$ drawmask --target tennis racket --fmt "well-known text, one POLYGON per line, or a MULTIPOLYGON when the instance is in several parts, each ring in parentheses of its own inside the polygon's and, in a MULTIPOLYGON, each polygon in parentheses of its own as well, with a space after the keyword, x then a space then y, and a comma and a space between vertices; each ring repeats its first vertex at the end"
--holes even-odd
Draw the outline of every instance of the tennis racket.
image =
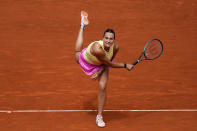
POLYGON ((136 61, 131 64, 134 65, 135 65, 142 61, 147 60, 154 60, 158 58, 162 55, 163 51, 163 45, 161 41, 162 40, 157 39, 153 39, 149 41, 148 42, 145 46, 143 51, 140 56, 136 61))

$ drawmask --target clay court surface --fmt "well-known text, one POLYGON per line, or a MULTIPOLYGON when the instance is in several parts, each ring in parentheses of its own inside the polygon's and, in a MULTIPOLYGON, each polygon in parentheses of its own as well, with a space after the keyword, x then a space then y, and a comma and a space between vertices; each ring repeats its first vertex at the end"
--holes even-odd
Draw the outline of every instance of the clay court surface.
POLYGON ((197 75, 197 19, 196 15, 197 11, 197 2, 194 0, 133 0, 1 0, 0 3, 0 111, 0 131, 90 131, 94 130, 115 131, 197 131, 197 86, 196 81, 197 75), (74 47, 79 28, 81 10, 86 10, 89 14, 90 25, 85 29, 84 36, 84 45, 87 46, 90 42, 102 39, 103 32, 107 28, 113 28, 116 33, 116 42, 120 48, 115 61, 120 62, 132 62, 137 59, 143 48, 146 42, 153 38, 157 38, 162 40, 164 44, 164 54, 158 59, 154 61, 146 61, 139 64, 130 72, 124 69, 114 69, 110 68, 109 80, 107 89, 108 93, 108 98, 105 110, 134 110, 125 112, 117 111, 104 111, 104 119, 107 126, 102 129, 98 128, 95 123, 96 111, 68 112, 68 110, 97 110, 97 91, 98 93, 97 81, 93 81, 81 71, 80 66, 74 62, 74 47), (164 111, 141 111, 139 110, 166 110, 164 111), (6 113, 6 111, 14 111, 11 113, 6 113), (13 112, 22 110, 25 112, 13 112), (35 112, 39 110, 43 110, 43 112, 35 112), (31 109, 33 112, 26 112, 31 109))

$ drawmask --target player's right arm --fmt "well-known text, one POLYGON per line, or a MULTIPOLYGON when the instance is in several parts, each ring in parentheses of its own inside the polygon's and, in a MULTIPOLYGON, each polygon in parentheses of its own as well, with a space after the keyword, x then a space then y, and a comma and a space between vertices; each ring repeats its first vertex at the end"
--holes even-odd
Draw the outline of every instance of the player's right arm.
MULTIPOLYGON (((96 57, 97 57, 97 59, 103 63, 103 64, 113 68, 124 68, 124 63, 119 63, 110 61, 105 55, 105 53, 101 46, 97 43, 93 44, 93 45, 91 49, 91 53, 96 57)), ((129 68, 126 69, 131 70, 129 68)), ((130 65, 128 64, 127 64, 128 66, 130 65)))

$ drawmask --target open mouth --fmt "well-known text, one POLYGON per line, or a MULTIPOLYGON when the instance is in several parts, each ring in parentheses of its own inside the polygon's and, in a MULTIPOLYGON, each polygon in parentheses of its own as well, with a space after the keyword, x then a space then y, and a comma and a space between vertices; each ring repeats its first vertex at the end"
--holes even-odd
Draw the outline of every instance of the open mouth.
POLYGON ((106 43, 106 44, 109 48, 112 44, 110 43, 106 43))

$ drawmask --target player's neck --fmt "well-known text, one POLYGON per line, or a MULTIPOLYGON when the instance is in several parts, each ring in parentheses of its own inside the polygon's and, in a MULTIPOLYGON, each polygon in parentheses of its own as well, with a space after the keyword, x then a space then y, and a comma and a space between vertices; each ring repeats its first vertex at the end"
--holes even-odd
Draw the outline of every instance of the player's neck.
POLYGON ((104 50, 108 52, 109 52, 110 48, 111 47, 104 47, 104 50))

